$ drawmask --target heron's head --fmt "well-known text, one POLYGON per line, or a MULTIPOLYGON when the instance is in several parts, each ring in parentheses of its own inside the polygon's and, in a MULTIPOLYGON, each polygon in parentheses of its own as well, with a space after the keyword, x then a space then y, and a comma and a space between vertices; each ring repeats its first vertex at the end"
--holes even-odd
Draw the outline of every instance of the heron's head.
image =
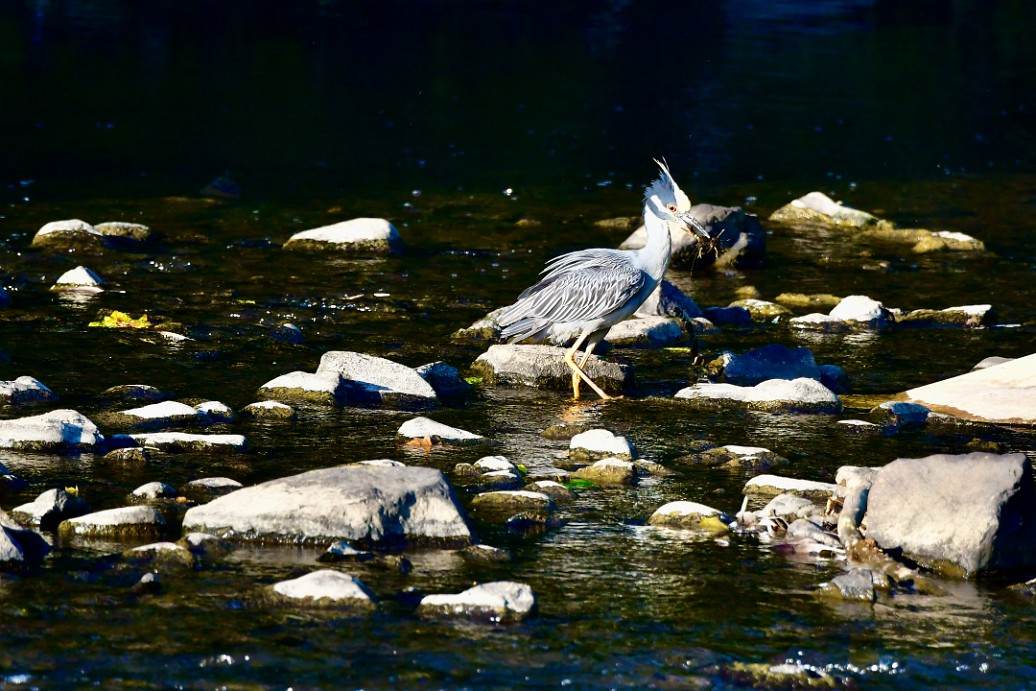
POLYGON ((660 177, 647 188, 645 194, 645 204, 651 212, 669 224, 695 234, 704 239, 711 237, 700 221, 690 213, 691 203, 688 197, 680 188, 672 176, 665 162, 656 160, 661 172, 660 177))

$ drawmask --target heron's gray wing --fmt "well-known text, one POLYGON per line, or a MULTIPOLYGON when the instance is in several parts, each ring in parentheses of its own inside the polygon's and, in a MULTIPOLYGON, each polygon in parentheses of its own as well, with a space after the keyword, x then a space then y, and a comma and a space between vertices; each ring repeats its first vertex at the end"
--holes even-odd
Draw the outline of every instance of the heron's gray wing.
POLYGON ((545 278, 522 293, 517 302, 498 316, 498 321, 504 328, 504 337, 521 333, 530 335, 552 324, 587 321, 603 318, 622 307, 640 293, 649 280, 645 273, 632 265, 622 253, 604 250, 572 253, 556 258, 548 267, 545 278))

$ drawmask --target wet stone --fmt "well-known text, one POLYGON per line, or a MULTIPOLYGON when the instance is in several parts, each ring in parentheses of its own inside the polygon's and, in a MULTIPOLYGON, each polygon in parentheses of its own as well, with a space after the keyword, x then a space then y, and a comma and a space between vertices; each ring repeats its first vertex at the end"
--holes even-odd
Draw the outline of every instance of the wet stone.
POLYGON ((817 502, 825 502, 838 492, 838 486, 834 484, 809 480, 804 480, 767 474, 754 477, 748 480, 743 489, 744 494, 751 497, 770 498, 786 492, 817 502))
POLYGON ((771 344, 732 357, 723 370, 723 376, 728 383, 743 386, 752 386, 771 379, 783 379, 791 380, 803 377, 820 381, 822 374, 811 351, 804 347, 792 349, 780 344, 771 344))
POLYGON ((686 335, 679 321, 673 318, 658 316, 647 316, 627 319, 611 327, 605 337, 608 343, 616 347, 653 348, 659 348, 676 345, 686 340, 686 335))
POLYGON ((472 392, 474 387, 462 378, 458 370, 447 363, 438 361, 420 366, 416 370, 418 375, 430 384, 438 398, 447 402, 458 402, 464 399, 472 392))
POLYGON ((107 453, 103 456, 103 460, 107 462, 134 464, 142 464, 150 462, 151 457, 148 451, 141 447, 125 447, 112 450, 107 453))
POLYGON ((790 308, 818 310, 824 310, 828 311, 833 308, 840 302, 842 298, 829 294, 812 294, 790 293, 781 293, 773 301, 790 308))
POLYGON ((342 376, 336 372, 312 373, 300 371, 294 371, 274 378, 261 386, 258 393, 261 398, 284 400, 292 402, 334 405, 344 396, 342 376))
POLYGON ((421 600, 416 612, 420 616, 435 618, 460 618, 493 623, 506 623, 523 621, 536 613, 537 605, 536 597, 531 587, 526 584, 504 581, 477 585, 457 594, 435 594, 426 596, 421 600))
POLYGON ((214 454, 233 454, 246 452, 249 448, 248 440, 242 435, 234 434, 192 434, 180 432, 154 432, 129 435, 138 443, 144 447, 157 449, 165 452, 176 453, 188 452, 214 454))
POLYGON ((95 512, 62 521, 58 527, 58 534, 65 539, 79 538, 86 539, 124 540, 151 539, 158 537, 165 529, 166 522, 160 513, 150 506, 130 506, 95 512))
POLYGON ((478 563, 500 563, 512 561, 512 555, 507 550, 482 544, 476 544, 465 548, 459 551, 460 556, 468 561, 478 563))
POLYGON ((146 501, 161 499, 173 499, 177 497, 178 493, 174 487, 166 483, 157 481, 147 483, 136 488, 130 495, 131 499, 135 501, 146 501))
POLYGON ((294 409, 289 405, 275 401, 270 400, 252 403, 246 406, 241 411, 241 415, 260 420, 287 420, 289 421, 297 419, 297 415, 294 409))
POLYGON ((770 215, 769 220, 795 226, 795 225, 843 226, 854 228, 864 228, 882 223, 878 218, 864 211, 842 205, 821 192, 813 191, 776 210, 770 215))
POLYGON ((108 426, 125 427, 139 429, 149 428, 154 429, 165 427, 192 424, 206 424, 210 419, 201 411, 184 403, 173 401, 164 401, 108 414, 103 414, 97 418, 108 426))
POLYGON ((99 393, 100 398, 107 400, 129 403, 154 403, 170 399, 172 394, 160 390, 154 386, 138 384, 114 386, 99 393))
POLYGON ((182 494, 189 499, 200 502, 207 502, 219 497, 224 496, 242 488, 242 483, 231 478, 221 477, 207 477, 189 481, 182 489, 182 494))
POLYGON ((339 375, 342 380, 337 396, 342 403, 349 405, 401 407, 418 407, 436 403, 438 399, 434 387, 414 369, 388 359, 349 351, 328 351, 322 356, 316 371, 317 375, 339 375))
POLYGON ((927 420, 929 412, 928 408, 919 404, 900 401, 888 401, 880 404, 870 411, 871 417, 879 424, 895 430, 917 428, 924 426, 927 420))
POLYGON ((270 338, 280 343, 293 344, 300 344, 305 342, 305 338, 300 328, 296 325, 292 323, 283 323, 274 328, 270 333, 270 338))
POLYGON ((963 327, 974 328, 993 324, 995 319, 995 313, 991 305, 987 304, 945 308, 940 310, 924 309, 913 310, 897 316, 896 324, 905 327, 963 327))
POLYGON ((758 513, 762 517, 775 516, 790 522, 802 518, 809 518, 823 513, 823 509, 820 504, 804 497, 789 493, 782 493, 772 498, 758 513))
POLYGON ((830 311, 829 316, 850 323, 856 328, 871 330, 880 332, 889 329, 895 322, 895 316, 879 302, 863 295, 852 295, 844 298, 830 311))
POLYGON ((25 529, 0 508, 0 572, 24 572, 37 567, 51 550, 50 545, 36 531, 25 529))
POLYGON ((530 491, 547 495, 557 503, 571 501, 574 497, 573 492, 557 481, 549 480, 540 480, 529 484, 526 489, 530 491))
POLYGON ((51 288, 52 291, 64 292, 69 291, 91 294, 103 292, 104 281, 101 277, 87 267, 79 266, 62 274, 51 288))
POLYGON ((138 566, 145 566, 150 569, 156 569, 163 572, 176 571, 192 571, 196 565, 196 555, 180 544, 169 542, 157 542, 139 546, 123 552, 121 556, 123 563, 138 566))
POLYGON ((571 438, 569 448, 569 463, 587 463, 609 457, 630 460, 635 459, 637 454, 633 445, 626 437, 617 435, 606 429, 597 428, 580 433, 571 438))
POLYGON ((32 241, 32 247, 60 250, 102 250, 109 246, 106 237, 91 225, 79 219, 55 221, 47 223, 38 230, 32 241))
POLYGON ((776 319, 786 317, 790 317, 792 314, 791 310, 777 303, 753 298, 744 298, 731 303, 728 307, 740 307, 748 311, 751 318, 754 322, 772 322, 776 319))
POLYGON ((605 458, 585 467, 579 469, 572 473, 571 478, 591 482, 596 485, 603 486, 628 486, 634 484, 638 477, 634 464, 630 461, 617 458, 605 458))
POLYGON ((748 327, 754 324, 751 314, 748 310, 740 306, 732 307, 709 307, 704 310, 704 316, 714 324, 720 327, 748 327))
POLYGON ((877 599, 879 591, 890 591, 891 585, 888 576, 883 572, 867 568, 854 568, 847 572, 835 577, 831 581, 820 584, 819 591, 822 595, 832 596, 844 600, 852 600, 866 602, 873 602, 877 599))
POLYGON ((0 405, 19 405, 54 401, 59 398, 53 391, 31 376, 21 376, 11 381, 0 381, 0 405))
POLYGON ((792 328, 807 331, 814 331, 822 333, 845 333, 853 330, 853 326, 848 321, 822 313, 812 313, 799 317, 794 317, 789 320, 789 324, 792 328))
POLYGON ((765 472, 777 466, 788 464, 787 459, 763 447, 752 447, 736 445, 726 445, 721 447, 710 448, 697 453, 688 454, 676 459, 678 463, 686 465, 700 465, 706 467, 723 467, 750 471, 765 472))
POLYGON ((375 555, 372 551, 359 550, 345 540, 340 540, 332 543, 323 554, 320 555, 317 560, 322 563, 353 562, 366 562, 374 559, 375 555))
POLYGON ((676 501, 665 504, 655 511, 648 519, 648 525, 680 529, 701 531, 709 533, 725 533, 729 531, 729 526, 733 521, 732 517, 714 508, 693 501, 676 501))
POLYGON ((189 532, 176 543, 187 549, 199 559, 206 559, 210 560, 221 559, 233 551, 234 547, 232 543, 209 533, 199 532, 189 532))

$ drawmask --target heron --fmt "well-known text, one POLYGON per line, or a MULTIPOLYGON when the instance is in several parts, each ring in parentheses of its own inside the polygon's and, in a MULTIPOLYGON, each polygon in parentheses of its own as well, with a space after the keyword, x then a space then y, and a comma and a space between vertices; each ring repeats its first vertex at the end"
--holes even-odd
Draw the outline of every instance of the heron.
POLYGON ((565 342, 574 336, 575 342, 566 350, 563 360, 572 372, 573 399, 580 399, 580 382, 585 382, 604 401, 613 398, 587 376, 584 368, 591 354, 610 327, 632 315, 659 285, 669 264, 671 253, 671 230, 685 230, 707 240, 711 235, 690 212, 691 202, 672 176, 666 163, 655 159, 661 174, 645 191, 643 217, 647 238, 645 245, 639 249, 625 250, 599 248, 578 250, 557 256, 547 262, 538 282, 521 293, 515 303, 503 309, 496 317, 503 337, 512 343, 525 340, 539 342, 550 336, 554 341, 565 342), (577 364, 574 356, 585 343, 585 351, 577 364))

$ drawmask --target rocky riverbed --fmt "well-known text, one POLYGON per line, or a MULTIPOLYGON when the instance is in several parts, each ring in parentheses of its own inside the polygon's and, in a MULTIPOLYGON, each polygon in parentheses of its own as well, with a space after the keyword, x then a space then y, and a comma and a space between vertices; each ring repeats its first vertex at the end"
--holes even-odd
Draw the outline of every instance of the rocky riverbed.
POLYGON ((23 212, 2 247, 4 279, 0 376, 0 598, 5 618, 1 666, 26 683, 152 678, 158 664, 171 684, 210 680, 329 684, 328 658, 351 685, 491 684, 486 660, 514 684, 532 669, 584 686, 603 673, 611 684, 707 684, 723 680, 767 686, 923 681, 935 666, 950 680, 975 681, 968 670, 1000 660, 1002 680, 1025 679, 1026 661, 1005 657, 1006 642, 1027 630, 1036 557, 1032 464, 1036 454, 1036 364, 1030 264, 954 232, 908 229, 813 194, 761 216, 709 204, 699 214, 724 243, 701 254, 688 245, 660 295, 609 338, 612 348, 591 359, 592 376, 624 399, 570 401, 557 347, 498 344, 491 313, 529 284, 545 259, 572 244, 618 244, 629 230, 593 217, 549 246, 517 249, 558 221, 556 208, 530 206, 516 223, 493 197, 477 200, 466 246, 435 223, 454 200, 429 198, 397 218, 371 218, 372 211, 316 215, 311 225, 202 198, 85 202, 64 221, 23 212))

